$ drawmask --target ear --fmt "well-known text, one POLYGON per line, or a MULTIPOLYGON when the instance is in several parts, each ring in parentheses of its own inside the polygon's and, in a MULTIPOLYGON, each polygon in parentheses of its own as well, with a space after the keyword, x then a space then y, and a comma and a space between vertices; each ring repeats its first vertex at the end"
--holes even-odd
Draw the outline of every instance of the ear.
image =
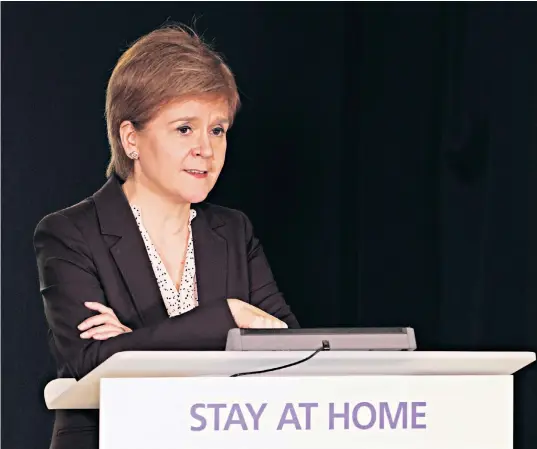
POLYGON ((135 151, 139 152, 139 149, 137 147, 137 131, 131 121, 125 121, 121 123, 119 131, 122 145, 125 152, 128 156, 131 152, 135 151))

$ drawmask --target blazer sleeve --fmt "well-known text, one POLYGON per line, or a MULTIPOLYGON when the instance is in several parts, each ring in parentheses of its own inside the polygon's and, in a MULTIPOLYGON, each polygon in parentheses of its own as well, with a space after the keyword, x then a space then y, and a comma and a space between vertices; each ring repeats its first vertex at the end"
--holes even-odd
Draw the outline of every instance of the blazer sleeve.
POLYGON ((285 322, 289 328, 299 328, 300 326, 297 319, 286 302, 283 295, 279 290, 259 239, 254 234, 253 227, 251 222, 246 215, 241 212, 244 221, 247 244, 249 277, 250 283, 250 303, 277 318, 285 322))
POLYGON ((141 328, 104 341, 82 339, 77 327, 82 321, 95 313, 84 306, 84 302, 91 301, 109 305, 106 296, 101 286, 91 254, 82 234, 69 218, 60 213, 54 213, 44 218, 37 226, 34 236, 34 246, 36 254, 40 285, 40 290, 44 303, 45 315, 53 336, 58 353, 75 377, 79 379, 117 352, 133 350, 139 351, 152 350, 213 350, 224 349, 228 331, 236 326, 226 301, 214 301, 207 305, 200 305, 189 313, 168 319, 157 325, 141 328))

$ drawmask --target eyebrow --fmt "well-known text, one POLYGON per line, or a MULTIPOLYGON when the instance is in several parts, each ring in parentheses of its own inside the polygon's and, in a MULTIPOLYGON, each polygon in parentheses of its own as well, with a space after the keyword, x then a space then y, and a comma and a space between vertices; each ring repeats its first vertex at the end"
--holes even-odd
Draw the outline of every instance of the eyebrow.
MULTIPOLYGON (((186 116, 184 117, 180 117, 173 120, 168 123, 168 124, 172 124, 181 121, 188 122, 192 122, 197 121, 200 119, 198 117, 192 116, 186 116)), ((218 117, 213 121, 216 122, 225 124, 229 124, 229 120, 225 117, 218 117)))

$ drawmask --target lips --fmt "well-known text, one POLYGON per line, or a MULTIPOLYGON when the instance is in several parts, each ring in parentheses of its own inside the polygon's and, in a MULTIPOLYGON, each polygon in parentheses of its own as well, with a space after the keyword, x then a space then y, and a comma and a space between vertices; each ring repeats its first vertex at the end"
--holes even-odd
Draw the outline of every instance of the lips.
POLYGON ((205 170, 201 170, 189 169, 184 171, 193 177, 199 179, 203 179, 207 177, 208 176, 208 172, 205 170))

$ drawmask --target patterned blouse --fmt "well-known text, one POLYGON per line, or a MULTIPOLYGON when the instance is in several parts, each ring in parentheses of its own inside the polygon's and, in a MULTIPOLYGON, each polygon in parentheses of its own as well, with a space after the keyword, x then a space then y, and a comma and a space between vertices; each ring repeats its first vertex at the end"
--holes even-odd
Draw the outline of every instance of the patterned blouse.
POLYGON ((196 278, 196 272, 191 222, 196 216, 196 211, 191 208, 188 228, 189 236, 182 278, 179 291, 177 289, 149 236, 143 225, 141 213, 140 209, 133 205, 131 207, 144 242, 165 306, 170 317, 179 315, 194 309, 198 304, 198 298, 196 278))

